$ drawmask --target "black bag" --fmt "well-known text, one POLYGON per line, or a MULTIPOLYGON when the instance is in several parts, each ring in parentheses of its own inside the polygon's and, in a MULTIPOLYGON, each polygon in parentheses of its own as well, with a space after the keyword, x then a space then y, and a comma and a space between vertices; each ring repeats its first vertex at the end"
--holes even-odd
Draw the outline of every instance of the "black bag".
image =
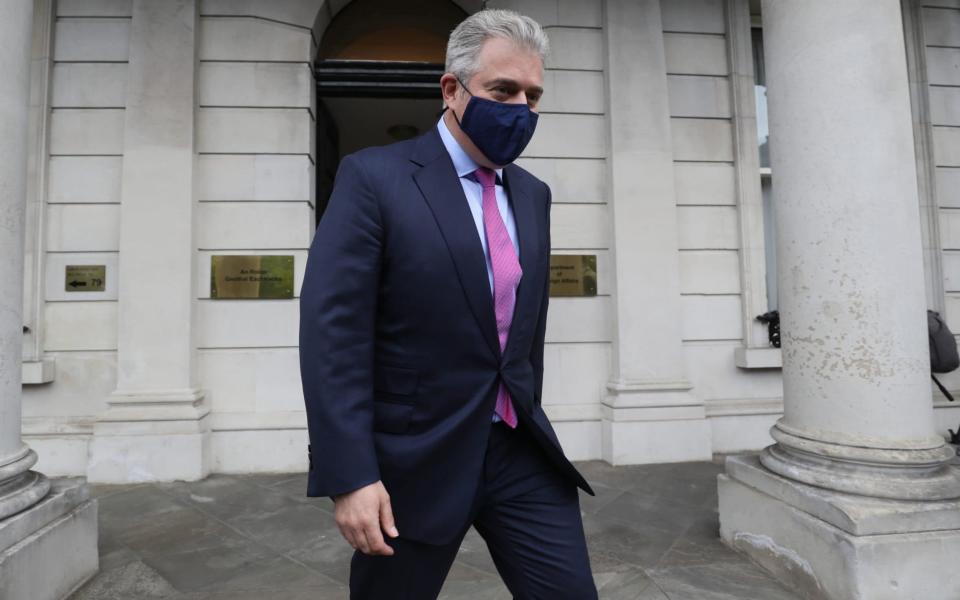
MULTIPOLYGON (((943 319, 936 311, 928 310, 928 329, 930 349, 931 371, 931 377, 945 397, 951 402, 956 401, 948 391, 932 373, 943 373, 952 371, 960 367, 960 360, 956 340, 943 319)), ((960 444, 960 427, 957 431, 949 430, 952 444, 960 444)))
POLYGON ((931 372, 931 377, 946 398, 951 402, 955 401, 953 397, 932 373, 945 373, 955 370, 960 364, 960 357, 955 338, 944 321, 937 311, 928 310, 928 329, 930 350, 931 372))
POLYGON ((928 326, 930 350, 931 370, 936 373, 943 373, 950 372, 960 367, 960 357, 954 336, 938 312, 928 310, 928 326))

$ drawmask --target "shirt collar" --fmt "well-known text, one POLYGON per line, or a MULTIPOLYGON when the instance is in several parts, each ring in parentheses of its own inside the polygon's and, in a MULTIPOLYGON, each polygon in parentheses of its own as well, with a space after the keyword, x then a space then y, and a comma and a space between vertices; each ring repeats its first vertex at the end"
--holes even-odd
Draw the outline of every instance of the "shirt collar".
MULTIPOLYGON (((462 178, 467 176, 480 167, 461 146, 446 125, 443 116, 438 121, 437 128, 443 143, 447 151, 451 158, 458 176, 462 178)), ((502 168, 495 169, 498 184, 502 182, 502 168)))

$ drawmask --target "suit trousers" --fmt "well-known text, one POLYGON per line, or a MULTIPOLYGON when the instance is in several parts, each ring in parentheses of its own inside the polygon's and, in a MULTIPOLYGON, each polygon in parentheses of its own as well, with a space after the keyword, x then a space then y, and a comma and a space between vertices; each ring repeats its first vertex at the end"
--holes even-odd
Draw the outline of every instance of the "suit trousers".
POLYGON ((350 600, 428 600, 437 598, 466 533, 472 524, 485 541, 498 572, 515 600, 593 600, 597 599, 582 523, 577 486, 559 472, 520 421, 515 430, 499 420, 492 423, 478 490, 465 528, 447 545, 433 545, 404 539, 402 530, 396 539, 383 534, 385 542, 395 549, 393 556, 369 556, 355 549, 350 568, 350 600))

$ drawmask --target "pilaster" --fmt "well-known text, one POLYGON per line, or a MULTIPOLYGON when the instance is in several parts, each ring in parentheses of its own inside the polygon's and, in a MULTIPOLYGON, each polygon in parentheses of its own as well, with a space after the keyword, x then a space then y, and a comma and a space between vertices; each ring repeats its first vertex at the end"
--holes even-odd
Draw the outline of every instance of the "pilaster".
POLYGON ((204 478, 209 472, 209 409, 196 380, 195 307, 197 295, 194 274, 196 256, 194 173, 195 165, 196 59, 198 8, 196 0, 134 0, 132 5, 120 219, 118 346, 117 389, 108 397, 108 408, 96 421, 87 476, 95 482, 117 482, 204 478))
POLYGON ((684 373, 680 304, 678 223, 674 190, 673 153, 662 26, 659 0, 607 0, 604 4, 604 24, 609 135, 608 168, 612 241, 611 256, 615 275, 613 303, 615 317, 612 374, 603 403, 602 458, 613 465, 710 459, 710 433, 702 400, 696 398, 684 373))

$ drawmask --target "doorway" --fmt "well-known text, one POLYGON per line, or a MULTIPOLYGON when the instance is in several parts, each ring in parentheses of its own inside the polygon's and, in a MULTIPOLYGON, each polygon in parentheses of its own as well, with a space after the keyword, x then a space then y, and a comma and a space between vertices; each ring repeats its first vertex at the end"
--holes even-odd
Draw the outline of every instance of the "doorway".
POLYGON ((314 69, 317 88, 316 183, 316 224, 321 219, 332 191, 333 181, 341 157, 366 147, 386 144, 418 136, 434 126, 442 110, 439 80, 444 71, 446 43, 450 31, 468 15, 450 0, 416 0, 401 2, 394 0, 355 0, 336 15, 323 36, 314 69))

